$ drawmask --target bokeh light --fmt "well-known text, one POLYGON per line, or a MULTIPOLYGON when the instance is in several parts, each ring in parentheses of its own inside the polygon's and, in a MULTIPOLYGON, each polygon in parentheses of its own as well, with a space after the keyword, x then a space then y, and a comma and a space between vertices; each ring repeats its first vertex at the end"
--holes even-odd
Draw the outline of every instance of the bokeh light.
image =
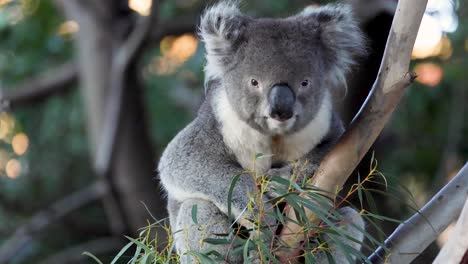
POLYGON ((11 138, 10 137, 14 127, 15 123, 15 121, 13 117, 7 113, 6 112, 2 112, 0 115, 0 140, 2 140, 6 142, 10 142, 11 138))
POLYGON ((129 8, 144 16, 148 16, 150 12, 152 1, 153 0, 129 0, 128 2, 129 8))
POLYGON ((8 153, 5 151, 0 149, 0 171, 4 171, 7 163, 9 159, 9 153, 8 153))
POLYGON ((198 41, 194 35, 190 34, 185 34, 177 38, 175 38, 170 48, 166 50, 161 50, 164 56, 174 59, 180 63, 184 63, 188 59, 195 53, 198 45, 198 41))
POLYGON ((7 163, 5 169, 6 173, 9 178, 14 179, 18 177, 21 173, 22 167, 21 168, 21 163, 16 159, 10 159, 7 163))
POLYGON ((13 1, 14 0, 0 0, 0 6, 6 5, 7 4, 13 1))
POLYGON ((422 59, 430 57, 438 56, 442 59, 448 59, 452 54, 452 49, 450 41, 444 34, 448 32, 454 32, 458 26, 458 19, 456 15, 453 1, 429 0, 426 11, 422 19, 412 54, 413 59, 422 59))
POLYGON ((15 153, 16 154, 20 156, 24 154, 27 150, 29 146, 29 140, 26 134, 22 133, 19 133, 14 136, 12 140, 12 147, 15 153))
POLYGON ((432 56, 437 53, 438 45, 441 40, 442 36, 442 31, 440 26, 437 20, 433 17, 425 14, 423 17, 417 36, 412 54, 413 58, 420 58, 420 59, 432 56))
POLYGON ((76 21, 70 20, 68 21, 66 21, 60 25, 57 31, 57 34, 62 35, 70 35, 75 33, 79 31, 79 25, 76 21))
POLYGON ((150 68, 150 72, 159 75, 168 75, 174 73, 184 63, 191 57, 195 54, 198 46, 198 41, 196 37, 192 34, 185 34, 178 37, 172 36, 168 36, 162 39, 160 43, 160 48, 162 56, 157 56, 154 58, 149 66, 150 68))
POLYGON ((435 63, 426 62, 424 63, 420 63, 415 66, 414 70, 418 76, 416 79, 419 82, 425 85, 433 87, 438 85, 442 79, 443 75, 443 71, 440 65, 435 64, 435 63))
POLYGON ((447 36, 443 36, 440 42, 439 43, 438 57, 442 59, 445 60, 450 59, 453 53, 453 49, 451 41, 447 36))

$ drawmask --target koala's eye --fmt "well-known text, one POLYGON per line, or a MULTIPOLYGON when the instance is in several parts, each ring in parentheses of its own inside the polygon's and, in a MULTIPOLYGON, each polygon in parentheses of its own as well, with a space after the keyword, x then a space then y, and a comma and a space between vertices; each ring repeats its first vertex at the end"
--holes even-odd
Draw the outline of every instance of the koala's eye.
POLYGON ((303 88, 304 87, 305 87, 309 85, 309 81, 308 80, 304 80, 304 82, 303 80, 301 84, 303 88))
POLYGON ((253 79, 251 81, 251 85, 257 87, 259 83, 258 82, 257 80, 253 79))

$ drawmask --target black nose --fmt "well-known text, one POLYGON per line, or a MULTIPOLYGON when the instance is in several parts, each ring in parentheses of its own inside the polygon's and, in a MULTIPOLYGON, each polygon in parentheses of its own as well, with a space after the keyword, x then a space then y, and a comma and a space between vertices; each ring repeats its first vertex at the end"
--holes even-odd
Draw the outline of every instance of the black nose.
POLYGON ((295 100, 295 96, 293 92, 290 87, 284 84, 277 84, 272 87, 270 91, 268 96, 269 104, 269 114, 271 118, 281 121, 284 121, 289 119, 293 116, 295 100))

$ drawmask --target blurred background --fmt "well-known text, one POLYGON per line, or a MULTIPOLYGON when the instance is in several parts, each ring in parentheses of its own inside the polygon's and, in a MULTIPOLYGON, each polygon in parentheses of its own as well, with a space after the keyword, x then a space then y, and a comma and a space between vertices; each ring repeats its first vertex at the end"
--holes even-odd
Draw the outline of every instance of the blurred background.
MULTIPOLYGON (((193 0, 165 0, 157 6, 159 22, 149 19, 151 0, 64 0, 0 0, 0 263, 87 263, 91 260, 80 255, 84 251, 91 251, 106 261, 111 259, 125 243, 124 235, 136 235, 138 228, 165 216, 165 203, 156 178, 156 166, 159 156, 170 139, 194 117, 203 97, 204 47, 195 34, 198 16, 211 1, 193 0), (139 35, 133 33, 148 26, 140 21, 151 23, 134 53, 129 38, 139 35), (109 119, 108 109, 116 105, 115 119, 109 119), (130 59, 125 60, 125 54, 133 54, 130 59)), ((386 216, 403 220, 425 203, 458 171, 468 158, 468 86, 468 22, 466 0, 430 0, 414 48, 411 69, 419 75, 417 81, 408 91, 390 121, 372 149, 380 171, 387 177, 390 192, 402 192, 406 195, 374 195, 374 203, 364 205, 386 216)), ((367 95, 376 76, 397 1, 389 0, 349 0, 369 41, 369 57, 363 58, 350 77, 347 99, 339 99, 338 104, 344 120, 350 121, 367 95)), ((282 17, 294 14, 306 6, 334 1, 280 0, 243 1, 242 8, 248 15, 282 17)), ((426 263, 432 259, 449 234, 449 229, 415 262, 426 263)), ((351 178, 355 183, 357 174, 366 175, 369 171, 369 154, 351 178)), ((388 235, 398 224, 394 222, 383 221, 378 223, 388 235)))

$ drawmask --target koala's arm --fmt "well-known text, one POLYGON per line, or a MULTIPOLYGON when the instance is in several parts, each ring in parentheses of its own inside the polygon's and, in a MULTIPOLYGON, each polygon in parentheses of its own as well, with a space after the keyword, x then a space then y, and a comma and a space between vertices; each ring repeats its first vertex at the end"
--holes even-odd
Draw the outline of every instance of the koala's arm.
POLYGON ((171 198, 180 201, 194 198, 208 200, 215 204, 221 211, 227 215, 228 194, 233 178, 237 175, 241 175, 233 190, 231 202, 233 216, 237 219, 247 206, 249 201, 249 193, 253 193, 256 188, 255 181, 251 175, 247 174, 242 174, 243 170, 237 163, 232 161, 226 153, 224 144, 222 138, 214 128, 206 128, 196 120, 178 134, 168 146, 161 158, 158 169, 162 184, 171 198))

